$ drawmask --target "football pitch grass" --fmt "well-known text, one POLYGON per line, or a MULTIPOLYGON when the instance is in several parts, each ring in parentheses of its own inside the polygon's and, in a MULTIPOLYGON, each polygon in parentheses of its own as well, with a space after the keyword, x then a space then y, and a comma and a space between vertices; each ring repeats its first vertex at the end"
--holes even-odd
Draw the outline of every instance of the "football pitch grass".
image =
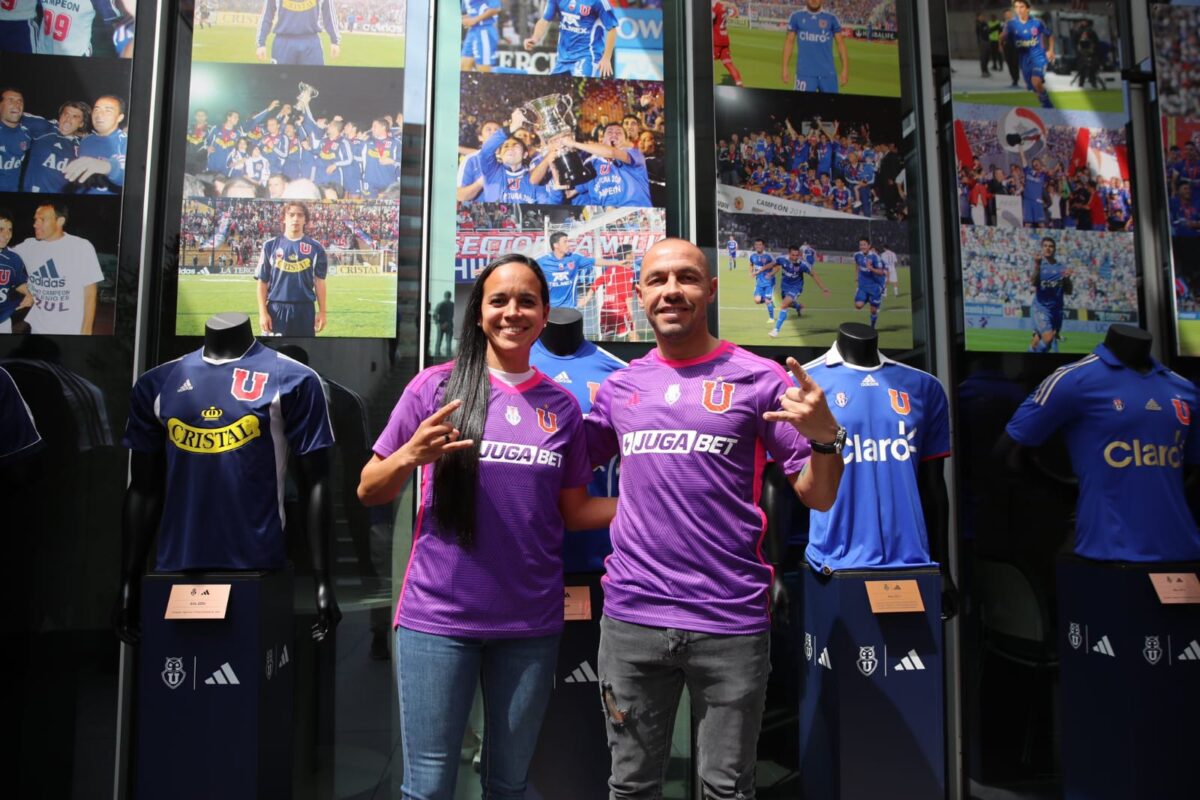
MULTIPOLYGON (((857 284, 856 267, 851 263, 817 263, 813 269, 831 293, 825 296, 810 276, 806 277, 804 291, 800 299, 805 308, 798 320, 792 308, 777 338, 770 338, 765 304, 757 306, 753 300, 754 281, 750 275, 748 258, 738 257, 736 270, 728 270, 728 257, 723 253, 719 260, 718 279, 719 335, 738 344, 795 346, 827 348, 835 341, 838 327, 844 322, 859 322, 869 324, 869 306, 857 311, 853 305, 857 284)), ((880 311, 877 329, 880 348, 901 350, 912 348, 912 328, 910 274, 909 267, 898 267, 900 296, 893 296, 890 283, 880 311)), ((779 284, 777 276, 774 298, 777 316, 779 312, 779 284)))
MULTIPOLYGON (((966 347, 967 351, 986 352, 1027 352, 1032 338, 1032 330, 1012 330, 971 328, 966 331, 966 347)), ((1063 329, 1059 342, 1059 353, 1090 353, 1105 337, 1105 333, 1078 332, 1063 329)))
POLYGON ((1200 355, 1200 320, 1178 320, 1177 326, 1179 347, 1180 354, 1186 356, 1193 356, 1200 355))
MULTIPOLYGON (((729 34, 733 62, 742 74, 745 87, 785 90, 793 89, 795 54, 789 66, 789 81, 785 84, 781 79, 781 61, 786 32, 754 29, 730 29, 729 34)), ((895 43, 867 42, 848 38, 846 42, 850 68, 849 81, 839 89, 841 94, 900 97, 899 49, 895 43)), ((733 80, 720 62, 714 62, 714 78, 717 84, 733 85, 733 80)))
MULTIPOLYGON (((1073 111, 1112 112, 1119 113, 1124 111, 1124 100, 1121 90, 1084 91, 1078 90, 1062 92, 1049 91, 1049 95, 1056 111, 1073 111)), ((1016 107, 1040 108, 1039 103, 1035 94, 1030 91, 1014 91, 1001 92, 956 92, 953 96, 954 103, 997 105, 1016 107)))
MULTIPOLYGON (((396 293, 397 283, 395 274, 332 276, 327 279, 327 324, 320 337, 393 338, 396 334, 396 293)), ((214 314, 224 312, 241 312, 249 314, 257 335, 262 333, 258 330, 256 282, 252 275, 181 275, 179 279, 176 330, 177 335, 203 335, 205 321, 214 314)))
MULTIPOLYGON (((405 42, 404 36, 343 32, 340 44, 341 52, 337 60, 329 57, 329 43, 326 36, 321 37, 326 66, 381 67, 399 68, 404 66, 405 42)), ((194 33, 192 57, 194 61, 237 63, 259 63, 256 57, 256 27, 244 25, 217 25, 199 30, 194 33)), ((269 55, 274 36, 267 39, 267 50, 269 55)))

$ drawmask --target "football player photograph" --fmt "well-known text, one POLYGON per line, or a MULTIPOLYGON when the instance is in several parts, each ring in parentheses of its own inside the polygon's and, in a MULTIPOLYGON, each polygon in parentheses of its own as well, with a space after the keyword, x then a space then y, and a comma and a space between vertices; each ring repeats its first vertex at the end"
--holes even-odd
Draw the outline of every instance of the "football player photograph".
POLYGON ((255 277, 258 282, 258 313, 260 330, 263 335, 311 337, 321 332, 326 325, 326 282, 328 263, 325 248, 305 231, 309 218, 309 208, 302 202, 287 202, 282 207, 282 234, 264 242, 255 277))
POLYGON ((479 272, 464 309, 456 359, 421 371, 405 388, 362 473, 357 495, 368 506, 392 502, 415 472, 418 476, 419 521, 395 616, 395 653, 404 766, 402 796, 445 799, 454 798, 461 746, 476 687, 481 685, 485 720, 479 773, 484 797, 525 797, 529 767, 555 679, 556 656, 563 624, 563 531, 607 526, 616 500, 587 496, 592 475, 579 405, 573 395, 530 365, 530 354, 550 315, 550 290, 536 260, 513 254, 499 257, 479 272))

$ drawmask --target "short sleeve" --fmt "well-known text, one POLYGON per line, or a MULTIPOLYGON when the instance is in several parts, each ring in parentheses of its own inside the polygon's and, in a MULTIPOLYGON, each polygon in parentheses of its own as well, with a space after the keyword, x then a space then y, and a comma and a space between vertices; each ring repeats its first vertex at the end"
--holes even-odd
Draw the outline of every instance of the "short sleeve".
POLYGON ((795 33, 799 31, 798 12, 794 12, 789 18, 788 24, 788 28, 789 32, 795 33))
POLYGON ((381 458, 386 458, 399 449, 411 438, 423 420, 436 410, 429 396, 429 384, 428 373, 423 373, 409 383, 395 406, 385 427, 373 446, 373 452, 381 458))
POLYGON ((924 401, 924 418, 922 422, 921 440, 918 446, 921 460, 929 460, 947 457, 951 454, 950 421, 949 409, 946 393, 941 383, 932 377, 928 380, 924 401))
POLYGON ((553 21, 557 15, 557 0, 546 0, 545 7, 541 18, 546 21, 553 21))
POLYGON ((81 265, 84 269, 81 281, 84 285, 89 285, 102 282, 105 278, 98 260, 94 246, 86 240, 80 238, 78 242, 81 265))
POLYGON ((762 416, 765 412, 780 410, 781 406, 780 400, 791 383, 781 366, 771 363, 757 385, 757 434, 785 475, 797 474, 808 462, 812 452, 808 439, 803 436, 790 423, 765 421, 762 416))
POLYGON ((325 248, 318 245, 315 249, 314 270, 314 275, 316 279, 326 280, 328 269, 328 260, 325 248))
POLYGON ((269 282, 270 278, 269 259, 268 255, 274 243, 274 239, 270 239, 262 246, 258 264, 256 268, 255 277, 259 282, 269 282))
POLYGON ((589 456, 587 440, 583 425, 583 418, 577 407, 573 407, 570 411, 573 422, 570 427, 570 436, 565 454, 561 488, 585 487, 591 482, 593 471, 589 456))
POLYGON ((601 383, 590 410, 583 423, 589 459, 592 465, 600 465, 606 463, 618 454, 618 444, 616 431, 611 420, 612 391, 616 381, 608 379, 601 383))
POLYGON ((1060 369, 1046 378, 1032 394, 1024 400, 1006 426, 1007 434, 1020 444, 1030 446, 1040 445, 1069 420, 1078 407, 1072 402, 1074 392, 1074 377, 1060 369))
POLYGON ((600 22, 606 30, 611 30, 617 26, 617 18, 609 3, 602 0, 602 10, 599 17, 600 22))
POLYGON ((122 444, 132 451, 151 454, 160 452, 165 446, 165 428, 157 415, 155 407, 161 383, 155 379, 156 371, 152 371, 141 376, 135 384, 131 393, 129 414, 122 444))
POLYGON ((1184 456, 1185 463, 1192 464, 1200 464, 1200 424, 1189 424, 1186 436, 1184 456))
POLYGON ((293 452, 299 456, 333 445, 334 440, 330 423, 326 398, 319 377, 311 371, 301 376, 292 389, 280 398, 282 415, 284 420, 284 433, 293 452))

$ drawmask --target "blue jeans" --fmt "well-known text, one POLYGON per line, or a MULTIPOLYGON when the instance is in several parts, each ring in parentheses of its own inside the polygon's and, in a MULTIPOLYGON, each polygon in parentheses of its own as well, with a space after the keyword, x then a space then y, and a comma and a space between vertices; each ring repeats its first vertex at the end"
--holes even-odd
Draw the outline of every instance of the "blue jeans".
POLYGON ((660 800, 678 702, 684 685, 689 689, 696 726, 697 771, 705 800, 754 800, 756 749, 765 703, 767 680, 770 671, 769 632, 746 635, 721 635, 637 625, 602 616, 598 663, 601 699, 607 722, 607 736, 611 754, 610 800, 660 800))
POLYGON ((406 800, 453 800, 461 747, 476 685, 481 684, 484 704, 484 729, 480 768, 483 800, 521 800, 525 795, 527 773, 553 686, 559 635, 530 638, 489 640, 433 635, 398 627, 396 633, 395 660, 399 695, 404 774, 401 796, 406 800))

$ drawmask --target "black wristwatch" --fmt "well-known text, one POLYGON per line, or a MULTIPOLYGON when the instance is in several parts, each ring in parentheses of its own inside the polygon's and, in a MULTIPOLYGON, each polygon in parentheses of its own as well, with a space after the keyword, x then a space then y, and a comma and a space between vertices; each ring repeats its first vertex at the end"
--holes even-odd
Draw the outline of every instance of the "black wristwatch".
POLYGON ((832 442, 824 443, 810 440, 810 445, 813 451, 822 454, 834 454, 841 455, 846 441, 847 432, 844 427, 839 427, 832 442))

